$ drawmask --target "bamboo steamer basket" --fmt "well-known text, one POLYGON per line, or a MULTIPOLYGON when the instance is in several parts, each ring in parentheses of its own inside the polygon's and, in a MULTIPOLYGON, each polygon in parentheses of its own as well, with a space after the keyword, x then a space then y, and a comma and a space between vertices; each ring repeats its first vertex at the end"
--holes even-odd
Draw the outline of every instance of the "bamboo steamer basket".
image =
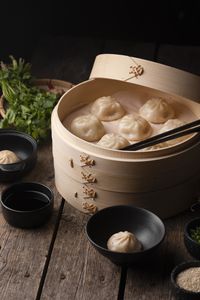
POLYGON ((107 149, 101 148, 91 143, 85 141, 77 137, 64 127, 63 122, 66 117, 78 108, 93 101, 99 97, 106 95, 111 95, 121 90, 126 91, 143 99, 154 97, 162 97, 166 99, 172 97, 177 104, 182 103, 193 112, 197 119, 200 117, 200 105, 196 102, 177 95, 172 95, 168 93, 142 85, 116 80, 104 78, 91 79, 74 87, 64 94, 55 108, 52 114, 52 130, 53 154, 55 173, 55 183, 59 192, 65 200, 78 209, 86 213, 93 213, 100 209, 109 206, 121 204, 131 204, 149 209, 163 218, 167 218, 187 209, 196 199, 199 192, 200 174, 200 166, 198 163, 200 152, 200 141, 198 133, 194 135, 183 142, 179 143, 172 147, 164 148, 162 150, 141 152, 143 151, 131 152, 107 149))

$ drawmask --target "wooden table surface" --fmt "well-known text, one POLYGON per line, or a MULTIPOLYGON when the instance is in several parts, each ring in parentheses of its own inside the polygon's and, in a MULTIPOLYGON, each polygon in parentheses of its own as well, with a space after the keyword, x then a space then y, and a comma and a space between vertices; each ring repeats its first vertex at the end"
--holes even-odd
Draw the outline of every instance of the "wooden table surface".
MULTIPOLYGON (((0 212, 0 300, 7 300, 56 300, 75 299, 82 300, 99 299, 152 300, 171 300, 175 299, 171 290, 170 277, 171 271, 176 264, 186 260, 192 259, 185 249, 183 242, 183 229, 186 222, 200 213, 187 212, 164 221, 167 233, 158 255, 150 264, 140 267, 139 266, 130 268, 126 271, 115 265, 95 251, 87 240, 85 233, 85 225, 89 217, 76 210, 63 200, 56 190, 54 183, 54 174, 51 147, 51 141, 39 146, 37 166, 21 181, 37 181, 45 184, 53 189, 55 197, 54 213, 50 221, 43 227, 33 230, 25 230, 13 228, 6 223, 0 212)), ((135 43, 130 41, 107 40, 84 38, 72 38, 66 37, 46 37, 41 40, 32 57, 33 71, 37 77, 61 79, 76 83, 88 78, 95 56, 100 53, 120 53, 157 61, 163 63, 196 73, 200 75, 200 48, 142 43, 135 43)), ((8 185, 0 184, 0 192, 8 185)))

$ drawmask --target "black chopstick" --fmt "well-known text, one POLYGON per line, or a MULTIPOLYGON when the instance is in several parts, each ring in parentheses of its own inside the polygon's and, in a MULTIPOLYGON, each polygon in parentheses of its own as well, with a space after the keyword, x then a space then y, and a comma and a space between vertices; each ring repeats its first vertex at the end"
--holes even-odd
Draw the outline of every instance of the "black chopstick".
POLYGON ((148 147, 170 140, 181 137, 185 135, 200 131, 200 119, 197 120, 192 122, 176 128, 157 135, 149 138, 145 140, 138 142, 134 144, 129 145, 126 147, 119 150, 132 151, 140 150, 147 147, 148 147))

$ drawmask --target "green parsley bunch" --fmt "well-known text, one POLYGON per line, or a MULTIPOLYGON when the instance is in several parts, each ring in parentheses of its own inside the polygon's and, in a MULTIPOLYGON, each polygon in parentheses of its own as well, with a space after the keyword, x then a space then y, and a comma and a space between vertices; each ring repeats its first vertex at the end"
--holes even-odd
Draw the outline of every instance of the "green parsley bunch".
POLYGON ((41 140, 46 138, 49 134, 50 126, 51 113, 60 95, 38 88, 32 84, 33 79, 31 73, 31 65, 20 58, 18 62, 14 57, 10 56, 11 60, 11 64, 7 65, 2 62, 0 64, 0 87, 3 97, 6 101, 6 105, 7 107, 5 117, 0 120, 0 128, 13 128, 28 133, 39 142, 41 140))

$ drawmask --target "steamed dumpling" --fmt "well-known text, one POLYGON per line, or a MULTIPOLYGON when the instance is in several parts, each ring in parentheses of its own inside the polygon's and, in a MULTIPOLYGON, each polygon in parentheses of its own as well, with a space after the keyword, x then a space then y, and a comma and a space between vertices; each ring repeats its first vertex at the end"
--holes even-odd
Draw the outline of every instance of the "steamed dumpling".
MULTIPOLYGON (((164 123, 164 124, 160 130, 159 129, 159 133, 163 133, 165 132, 173 129, 184 125, 186 123, 178 119, 171 119, 164 123)), ((187 136, 183 136, 178 138, 167 141, 166 142, 168 146, 170 146, 180 142, 184 140, 188 137, 190 136, 188 134, 187 136)))
POLYGON ((115 149, 121 149, 129 145, 129 141, 120 135, 118 134, 113 133, 109 133, 109 134, 104 135, 97 144, 102 147, 106 148, 115 149))
POLYGON ((174 111, 172 107, 168 102, 161 98, 153 98, 149 100, 140 108, 139 113, 141 114, 140 115, 150 122, 155 123, 163 123, 170 119, 174 117, 174 111))
POLYGON ((135 236, 134 234, 127 231, 121 231, 119 232, 114 234, 109 238, 107 242, 107 246, 109 250, 117 252, 130 253, 139 251, 142 249, 142 245, 141 244, 135 236))
POLYGON ((0 151, 0 164, 10 164, 18 162, 20 160, 14 152, 9 150, 4 150, 0 151))
POLYGON ((99 140, 105 133, 105 130, 103 124, 99 121, 97 117, 91 114, 87 114, 89 115, 85 115, 77 117, 72 121, 71 126, 71 132, 80 138, 87 141, 92 142, 99 140))
POLYGON ((96 115, 96 117, 102 121, 111 121, 116 120, 122 117, 125 113, 125 111, 119 102, 116 101, 114 97, 108 96, 103 96, 105 97, 101 97, 95 100, 91 108, 91 113, 95 115, 96 115))
POLYGON ((159 150, 165 147, 169 147, 168 146, 167 142, 163 142, 161 143, 147 147, 140 150, 141 151, 152 151, 159 150))
POLYGON ((184 125, 186 123, 178 119, 171 119, 166 122, 164 124, 160 130, 159 129, 159 133, 162 133, 173 129, 184 125))
POLYGON ((152 129, 150 125, 145 119, 140 116, 131 114, 125 116, 120 120, 119 125, 119 133, 128 140, 133 141, 139 141, 144 139, 150 136, 152 131, 152 129))

